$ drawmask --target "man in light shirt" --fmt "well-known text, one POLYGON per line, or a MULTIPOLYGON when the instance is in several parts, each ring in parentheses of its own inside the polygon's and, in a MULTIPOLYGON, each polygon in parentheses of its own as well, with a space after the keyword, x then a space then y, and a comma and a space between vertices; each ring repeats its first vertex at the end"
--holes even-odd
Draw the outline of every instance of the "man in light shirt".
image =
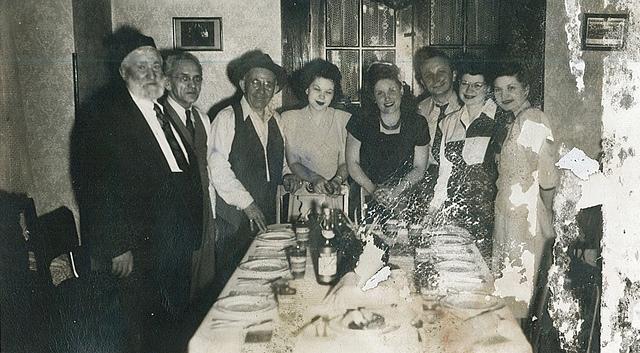
POLYGON ((198 109, 194 104, 198 99, 201 91, 203 80, 201 64, 197 57, 188 52, 181 51, 168 54, 165 63, 165 73, 167 80, 166 86, 168 94, 160 100, 181 138, 194 151, 199 173, 197 182, 201 185, 203 230, 201 248, 193 254, 191 293, 192 298, 204 295, 213 283, 215 271, 215 228, 214 224, 215 192, 209 181, 208 173, 207 154, 209 143, 210 121, 207 115, 198 109))
MULTIPOLYGON (((173 336, 189 309, 189 302, 192 252, 200 246, 202 229, 202 203, 198 169, 193 151, 182 138, 157 99, 164 94, 165 78, 162 71, 162 59, 151 38, 137 33, 128 34, 121 46, 122 53, 119 71, 122 81, 112 90, 92 101, 76 129, 78 148, 86 150, 79 160, 79 173, 85 180, 77 181, 83 186, 78 193, 83 241, 90 251, 92 268, 95 277, 100 278, 101 288, 111 287, 114 291, 97 293, 96 297, 111 296, 106 300, 115 311, 109 320, 99 321, 97 331, 106 332, 126 328, 115 340, 123 343, 111 351, 143 352, 182 351, 186 346, 186 341, 173 336), (125 324, 112 321, 115 317, 122 317, 125 324)), ((97 305, 95 311, 104 310, 97 305)))
POLYGON ((297 179, 290 173, 285 161, 284 140, 279 123, 280 116, 269 105, 273 97, 283 86, 285 79, 285 72, 279 65, 275 64, 268 55, 256 50, 248 52, 238 59, 239 64, 232 76, 233 83, 243 92, 242 97, 218 113, 212 123, 211 131, 212 139, 212 148, 209 157, 210 177, 219 197, 216 203, 216 220, 218 227, 218 255, 222 282, 226 281, 248 247, 252 234, 259 230, 265 230, 268 224, 276 223, 276 190, 279 183, 289 188, 297 183, 297 179))

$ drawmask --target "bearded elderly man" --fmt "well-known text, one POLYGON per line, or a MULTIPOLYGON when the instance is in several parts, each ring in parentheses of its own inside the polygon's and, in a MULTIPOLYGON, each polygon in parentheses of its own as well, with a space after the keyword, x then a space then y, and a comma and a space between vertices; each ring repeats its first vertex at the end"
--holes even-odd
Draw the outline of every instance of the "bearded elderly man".
MULTIPOLYGON (((175 325, 185 318, 189 302, 192 252, 199 246, 202 232, 202 196, 198 169, 192 149, 180 136, 157 99, 164 94, 165 78, 162 71, 162 59, 151 38, 132 36, 123 46, 124 57, 121 62, 119 72, 124 84, 119 89, 95 101, 89 108, 85 138, 80 140, 89 152, 79 165, 92 180, 82 183, 84 187, 79 194, 82 234, 91 254, 92 269, 113 284, 115 301, 125 319, 127 351, 142 352, 180 351, 187 342, 178 338, 172 339, 171 334, 179 332, 175 325)), ((106 327, 113 322, 103 322, 106 327)))
POLYGON ((212 146, 209 162, 211 172, 210 176, 219 198, 216 204, 216 211, 218 231, 218 251, 220 282, 225 283, 248 247, 252 235, 258 230, 266 230, 267 224, 276 223, 276 189, 278 184, 283 184, 289 191, 300 185, 299 180, 290 173, 285 160, 284 139, 279 122, 280 116, 269 105, 274 95, 281 89, 286 78, 284 70, 267 55, 257 50, 245 53, 237 60, 239 64, 232 73, 233 82, 243 93, 242 98, 219 112, 212 123, 212 146))

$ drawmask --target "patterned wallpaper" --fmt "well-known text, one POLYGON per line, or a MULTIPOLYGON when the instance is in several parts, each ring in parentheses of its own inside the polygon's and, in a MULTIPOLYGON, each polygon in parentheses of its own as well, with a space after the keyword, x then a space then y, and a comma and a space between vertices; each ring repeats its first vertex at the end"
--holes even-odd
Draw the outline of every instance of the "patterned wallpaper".
POLYGON ((68 169, 69 136, 74 118, 72 65, 73 40, 72 7, 72 0, 24 0, 16 6, 16 48, 18 59, 18 72, 27 132, 27 148, 32 170, 32 184, 28 191, 35 200, 38 213, 43 213, 63 205, 75 209, 68 169))
MULTIPOLYGON (((38 212, 43 213, 64 205, 76 211, 76 207, 69 175, 69 137, 74 119, 74 111, 72 53, 76 50, 74 43, 82 43, 92 39, 88 38, 74 38, 74 12, 72 0, 25 0, 15 5, 16 15, 12 24, 16 34, 17 73, 25 119, 27 141, 25 146, 32 169, 32 180, 27 192, 35 198, 38 212)), ((235 1, 195 0, 174 1, 168 0, 111 0, 111 15, 114 29, 122 24, 132 24, 154 38, 159 48, 171 48, 173 44, 172 17, 222 17, 224 52, 194 52, 203 62, 205 81, 199 104, 205 111, 216 102, 232 94, 233 88, 226 76, 226 66, 228 62, 248 49, 261 48, 279 62, 281 55, 280 2, 268 0, 241 0, 235 1)), ((93 0, 103 9, 107 18, 108 0, 93 0)), ((95 33, 83 32, 95 38, 95 33)), ((93 21, 89 17, 83 22, 93 21)))
POLYGON ((274 61, 281 62, 281 35, 280 2, 275 0, 184 0, 180 1, 166 0, 112 0, 112 16, 114 29, 123 24, 129 24, 137 27, 146 35, 152 36, 160 49, 173 47, 173 38, 172 17, 222 17, 223 51, 214 52, 200 51, 191 52, 202 61, 204 81, 201 95, 197 104, 206 111, 215 103, 231 95, 235 90, 226 77, 226 67, 228 62, 248 50, 259 48, 271 55, 274 61))

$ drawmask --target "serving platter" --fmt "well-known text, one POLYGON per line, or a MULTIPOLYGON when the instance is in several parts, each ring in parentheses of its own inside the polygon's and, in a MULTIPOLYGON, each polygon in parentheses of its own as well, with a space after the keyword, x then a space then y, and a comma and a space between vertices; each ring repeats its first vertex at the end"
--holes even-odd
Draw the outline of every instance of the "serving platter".
POLYGON ((359 308, 342 316, 337 317, 329 321, 329 328, 333 331, 340 334, 357 335, 378 335, 394 331, 398 329, 400 325, 394 325, 387 321, 389 320, 379 310, 363 308, 359 308))

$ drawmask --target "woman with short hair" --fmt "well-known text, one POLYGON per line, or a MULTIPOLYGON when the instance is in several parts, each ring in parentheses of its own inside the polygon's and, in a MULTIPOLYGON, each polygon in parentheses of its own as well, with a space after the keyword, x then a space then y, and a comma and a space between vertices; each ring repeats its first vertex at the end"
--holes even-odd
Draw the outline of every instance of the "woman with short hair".
POLYGON ((411 93, 405 90, 399 76, 399 68, 391 63, 375 63, 370 66, 365 75, 362 102, 362 114, 351 118, 347 126, 348 133, 346 151, 347 166, 351 176, 358 185, 380 203, 388 205, 398 198, 402 192, 423 178, 427 162, 429 135, 426 119, 417 114, 411 93))

